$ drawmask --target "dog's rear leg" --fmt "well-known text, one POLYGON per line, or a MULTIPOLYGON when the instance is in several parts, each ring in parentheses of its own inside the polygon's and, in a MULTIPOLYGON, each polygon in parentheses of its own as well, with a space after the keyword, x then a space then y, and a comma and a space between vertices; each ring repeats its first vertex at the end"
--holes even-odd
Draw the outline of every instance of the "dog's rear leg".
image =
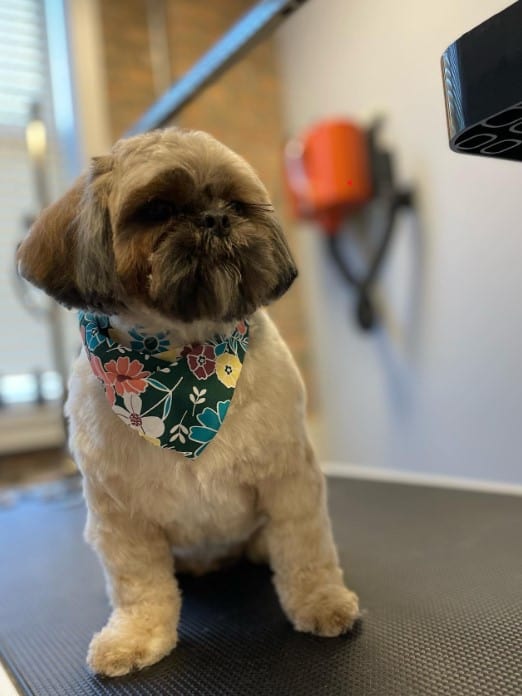
POLYGON ((253 535, 248 540, 245 554, 249 561, 258 564, 269 564, 269 555, 267 538, 264 526, 255 531, 253 535))
MULTIPOLYGON (((340 635, 350 629, 359 614, 357 595, 345 588, 333 539, 327 511, 324 478, 317 464, 311 447, 307 444, 302 467, 298 470, 276 479, 267 479, 259 485, 260 505, 269 518, 262 531, 268 550, 270 564, 274 572, 274 583, 283 608, 297 630, 331 637, 340 635)), ((295 456, 295 452, 288 452, 287 456, 295 456)))
POLYGON ((143 519, 133 517, 116 506, 114 501, 96 487, 91 489, 85 480, 85 491, 89 506, 89 511, 85 534, 86 539, 98 553, 103 566, 113 610, 107 625, 93 637, 89 648, 87 660, 90 667, 94 672, 110 676, 120 676, 154 663, 169 653, 176 644, 181 601, 173 571, 173 559, 170 546, 166 536, 160 528, 143 519))

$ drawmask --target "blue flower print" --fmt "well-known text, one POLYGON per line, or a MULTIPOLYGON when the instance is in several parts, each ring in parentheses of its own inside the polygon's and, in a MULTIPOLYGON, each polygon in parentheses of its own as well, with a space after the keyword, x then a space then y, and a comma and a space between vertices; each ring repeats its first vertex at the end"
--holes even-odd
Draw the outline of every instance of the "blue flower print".
POLYGON ((189 436, 192 441, 202 443, 200 447, 194 452, 194 457, 199 456, 217 433, 225 417, 230 404, 230 400, 218 402, 216 411, 207 406, 197 417, 200 426, 191 426, 189 436))
POLYGON ((229 340, 229 345, 232 351, 237 355, 240 346, 245 352, 248 347, 248 343, 247 322, 241 320, 236 326, 235 330, 229 340))
POLYGON ((219 356, 226 352, 227 346, 227 342, 225 341, 221 341, 223 342, 217 342, 214 346, 215 356, 219 356))
POLYGON ((153 354, 165 352, 170 349, 170 342, 166 332, 160 332, 156 334, 152 334, 140 333, 136 328, 132 328, 129 333, 133 340, 131 342, 131 348, 138 351, 153 354))
POLYGON ((89 350, 93 351, 107 339, 103 329, 109 329, 109 318, 105 316, 101 315, 94 316, 92 313, 84 313, 84 317, 86 321, 85 330, 85 340, 89 350))

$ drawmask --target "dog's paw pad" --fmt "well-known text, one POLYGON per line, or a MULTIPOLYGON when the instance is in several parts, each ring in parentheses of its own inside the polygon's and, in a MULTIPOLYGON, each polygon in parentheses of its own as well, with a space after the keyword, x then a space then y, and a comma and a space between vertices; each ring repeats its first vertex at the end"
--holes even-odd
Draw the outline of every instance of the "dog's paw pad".
POLYGON ((295 627, 298 631, 310 633, 325 637, 336 637, 351 630, 355 622, 360 615, 357 595, 342 586, 334 585, 328 585, 317 589, 311 593, 295 613, 294 622, 295 627))
POLYGON ((153 664, 157 662, 168 654, 176 644, 176 636, 170 632, 158 631, 156 635, 141 635, 124 631, 119 631, 110 626, 108 626, 94 636, 90 644, 87 659, 88 666, 94 673, 111 677, 121 676, 153 664))

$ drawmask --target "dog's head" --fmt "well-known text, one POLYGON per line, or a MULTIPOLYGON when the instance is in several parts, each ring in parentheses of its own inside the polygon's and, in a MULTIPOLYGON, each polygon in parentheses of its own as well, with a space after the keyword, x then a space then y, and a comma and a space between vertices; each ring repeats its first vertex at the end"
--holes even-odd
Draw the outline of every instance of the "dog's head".
POLYGON ((123 311, 133 303, 138 303, 172 320, 190 322, 200 319, 227 321, 244 317, 281 296, 289 287, 297 275, 296 267, 264 187, 252 169, 243 159, 206 133, 171 128, 119 141, 108 156, 95 158, 89 171, 56 203, 43 211, 16 253, 21 275, 67 306, 113 314, 123 311))

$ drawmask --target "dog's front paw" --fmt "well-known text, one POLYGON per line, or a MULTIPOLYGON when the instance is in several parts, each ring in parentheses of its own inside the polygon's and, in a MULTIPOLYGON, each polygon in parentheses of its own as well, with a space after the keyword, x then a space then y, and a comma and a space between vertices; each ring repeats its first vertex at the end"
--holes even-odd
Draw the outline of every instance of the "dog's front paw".
POLYGON ((118 616, 113 616, 104 628, 92 638, 87 655, 87 662, 92 671, 98 674, 113 677, 122 676, 132 671, 139 670, 157 662, 168 654, 175 647, 177 640, 176 630, 171 627, 160 624, 151 628, 149 621, 140 622, 139 618, 133 617, 118 616))
POLYGON ((320 586, 303 598, 301 602, 292 613, 291 619, 297 631, 310 633, 325 637, 335 637, 347 632, 352 628, 355 621, 360 615, 357 595, 341 585, 332 585, 320 586))

